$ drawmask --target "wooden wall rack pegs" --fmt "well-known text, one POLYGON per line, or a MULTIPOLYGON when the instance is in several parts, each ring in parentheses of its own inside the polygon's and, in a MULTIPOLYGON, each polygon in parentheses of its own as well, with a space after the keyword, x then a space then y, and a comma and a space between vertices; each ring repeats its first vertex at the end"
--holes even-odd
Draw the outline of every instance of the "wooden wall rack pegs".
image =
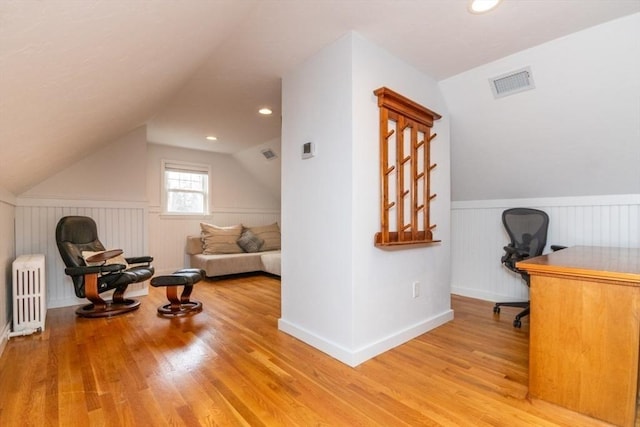
POLYGON ((430 223, 430 204, 437 195, 431 193, 430 172, 438 165, 431 163, 430 146, 437 134, 430 134, 434 122, 442 117, 438 114, 385 87, 381 87, 373 92, 377 96, 380 113, 380 179, 381 202, 380 207, 381 231, 375 234, 375 245, 380 247, 424 245, 440 241, 433 239, 433 229, 437 226, 430 223))

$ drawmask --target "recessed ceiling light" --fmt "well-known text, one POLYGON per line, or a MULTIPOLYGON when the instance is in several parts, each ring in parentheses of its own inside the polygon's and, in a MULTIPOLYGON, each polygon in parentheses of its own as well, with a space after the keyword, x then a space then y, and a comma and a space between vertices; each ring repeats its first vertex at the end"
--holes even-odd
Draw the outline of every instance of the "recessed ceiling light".
POLYGON ((217 137, 213 136, 207 136, 206 139, 212 141, 216 141, 217 139, 217 137))
POLYGON ((469 12, 476 14, 480 14, 488 12, 493 9, 497 7, 502 0, 470 0, 468 7, 469 12))
POLYGON ((268 108, 264 107, 266 108, 261 108, 258 112, 263 115, 270 115, 272 114, 272 110, 268 108))

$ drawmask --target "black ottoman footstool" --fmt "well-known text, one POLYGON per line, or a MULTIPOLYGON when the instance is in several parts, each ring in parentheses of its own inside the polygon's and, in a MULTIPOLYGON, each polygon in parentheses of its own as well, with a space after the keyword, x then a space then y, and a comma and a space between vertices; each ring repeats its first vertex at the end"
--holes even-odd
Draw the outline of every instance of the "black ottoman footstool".
POLYGON ((194 314, 202 311, 202 303, 197 301, 191 301, 190 296, 194 285, 205 277, 205 271, 198 269, 181 269, 169 275, 157 276, 152 279, 150 283, 155 287, 166 287, 166 292, 169 303, 158 307, 157 311, 160 316, 169 317, 181 316, 190 314, 194 314), (178 296, 178 286, 184 286, 182 294, 178 296))

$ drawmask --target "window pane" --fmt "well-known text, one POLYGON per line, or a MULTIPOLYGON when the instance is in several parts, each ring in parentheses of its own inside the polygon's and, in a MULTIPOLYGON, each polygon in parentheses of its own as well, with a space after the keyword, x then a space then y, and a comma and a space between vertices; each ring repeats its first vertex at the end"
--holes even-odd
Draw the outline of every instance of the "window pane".
POLYGON ((164 212, 176 214, 207 214, 208 210, 209 172, 209 167, 202 165, 178 164, 173 164, 162 161, 164 174, 163 191, 164 212))
POLYGON ((192 213, 204 213, 204 193, 197 193, 174 191, 167 191, 167 197, 168 201, 167 206, 169 212, 192 213))
POLYGON ((206 175, 193 173, 170 171, 165 171, 167 189, 191 190, 198 191, 204 191, 205 187, 205 181, 206 175))

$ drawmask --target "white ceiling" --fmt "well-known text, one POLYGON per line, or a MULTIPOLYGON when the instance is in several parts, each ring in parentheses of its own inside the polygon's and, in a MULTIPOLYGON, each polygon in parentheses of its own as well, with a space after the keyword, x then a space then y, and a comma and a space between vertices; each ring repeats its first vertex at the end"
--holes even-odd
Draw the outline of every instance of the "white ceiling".
POLYGON ((533 46, 612 19, 640 11, 639 0, 504 0, 497 10, 484 16, 467 13, 467 0, 211 0, 155 1, 109 0, 83 2, 74 0, 0 1, 0 186, 17 195, 93 150, 146 123, 150 142, 228 153, 235 153, 280 136, 280 79, 284 74, 326 45, 352 29, 438 80, 533 46), (267 118, 256 113, 260 106, 270 106, 275 113, 267 118), (205 141, 205 135, 217 135, 217 142, 205 141))

